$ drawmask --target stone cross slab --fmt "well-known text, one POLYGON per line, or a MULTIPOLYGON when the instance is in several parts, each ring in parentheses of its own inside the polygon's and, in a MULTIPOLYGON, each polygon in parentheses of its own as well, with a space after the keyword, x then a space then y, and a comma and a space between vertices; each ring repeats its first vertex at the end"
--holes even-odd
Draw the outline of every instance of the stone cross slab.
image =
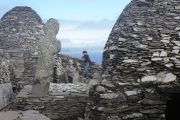
POLYGON ((39 42, 39 47, 40 53, 38 61, 36 67, 35 78, 35 82, 33 83, 32 94, 33 97, 39 97, 46 96, 48 93, 50 81, 54 80, 53 79, 53 75, 54 59, 54 55, 57 54, 59 49, 60 45, 59 41, 56 38, 56 36, 59 30, 59 24, 57 20, 53 19, 49 19, 44 26, 44 30, 45 34, 44 37, 41 38, 39 42))

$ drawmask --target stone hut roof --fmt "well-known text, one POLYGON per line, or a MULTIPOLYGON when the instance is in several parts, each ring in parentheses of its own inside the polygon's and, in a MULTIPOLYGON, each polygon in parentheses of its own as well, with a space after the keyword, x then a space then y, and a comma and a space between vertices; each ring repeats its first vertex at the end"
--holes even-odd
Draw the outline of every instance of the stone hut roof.
POLYGON ((22 6, 18 6, 16 7, 15 7, 10 10, 5 14, 3 16, 1 19, 1 21, 7 20, 11 20, 26 21, 26 22, 31 21, 36 22, 40 24, 42 23, 42 19, 40 17, 31 7, 22 6))
POLYGON ((111 32, 107 42, 105 46, 103 55, 104 59, 103 64, 105 72, 109 74, 106 77, 114 81, 129 82, 136 82, 145 76, 155 76, 155 80, 158 73, 164 72, 171 73, 175 75, 175 76, 179 76, 180 66, 179 53, 180 47, 179 34, 180 26, 179 22, 180 18, 179 14, 180 10, 180 2, 176 0, 133 0, 124 10, 116 22, 111 32))
POLYGON ((13 73, 15 77, 13 77, 13 82, 17 83, 17 81, 22 79, 26 81, 33 81, 34 75, 34 71, 36 63, 36 60, 39 54, 39 48, 38 46, 39 40, 45 36, 44 27, 44 23, 43 23, 41 18, 40 17, 34 10, 29 7, 22 6, 18 6, 10 10, 6 13, 4 15, 0 20, 0 51, 3 51, 4 53, 8 53, 10 57, 10 61, 13 73))
POLYGON ((9 50, 12 49, 14 50, 19 49, 17 50, 24 49, 34 49, 33 45, 35 45, 36 44, 32 42, 37 42, 39 39, 44 33, 43 28, 43 24, 41 19, 39 15, 33 10, 29 7, 15 7, 9 11, 1 18, 0 23, 0 39, 1 43, 0 45, 0 49, 5 49, 9 50))

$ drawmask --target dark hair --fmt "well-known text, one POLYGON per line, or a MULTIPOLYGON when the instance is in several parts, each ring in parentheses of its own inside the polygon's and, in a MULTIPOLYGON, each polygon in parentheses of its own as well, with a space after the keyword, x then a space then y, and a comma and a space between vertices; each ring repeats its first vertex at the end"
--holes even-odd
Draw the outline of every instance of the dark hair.
POLYGON ((87 53, 87 51, 83 51, 83 53, 87 53))

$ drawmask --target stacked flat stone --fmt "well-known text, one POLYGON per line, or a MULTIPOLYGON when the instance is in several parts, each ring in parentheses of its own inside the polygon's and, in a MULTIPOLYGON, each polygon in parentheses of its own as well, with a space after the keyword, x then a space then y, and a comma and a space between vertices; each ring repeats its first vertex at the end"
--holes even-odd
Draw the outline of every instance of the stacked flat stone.
POLYGON ((9 53, 10 57, 10 62, 12 66, 13 78, 12 79, 19 81, 24 81, 24 80, 28 83, 33 81, 34 80, 35 68, 36 63, 39 52, 38 44, 37 43, 42 36, 44 36, 43 25, 42 21, 38 14, 35 11, 28 7, 15 7, 8 12, 1 18, 0 23, 0 40, 1 44, 0 45, 0 49, 4 49, 4 52, 9 53))
POLYGON ((78 120, 78 118, 84 118, 84 116, 86 105, 87 96, 71 95, 61 95, 59 96, 51 96, 40 98, 30 97, 24 98, 17 98, 16 101, 15 106, 12 107, 14 108, 10 108, 14 110, 14 111, 19 110, 25 111, 26 110, 36 110, 40 112, 42 114, 53 120, 78 120))
POLYGON ((5 107, 10 103, 12 102, 13 98, 13 93, 12 86, 10 80, 10 72, 9 68, 10 70, 9 56, 10 55, 6 54, 0 52, 0 109, 4 108, 5 107))
POLYGON ((11 108, 12 109, 16 111, 19 110, 25 111, 26 110, 36 110, 53 120, 78 120, 78 118, 84 118, 84 116, 87 100, 88 94, 87 96, 88 90, 87 85, 83 84, 76 85, 70 84, 59 84, 51 83, 50 86, 49 91, 49 95, 44 97, 32 97, 31 94, 32 89, 32 85, 28 85, 24 87, 21 91, 16 97, 16 99, 14 103, 11 108))
POLYGON ((179 37, 180 39, 179 32, 180 29, 179 24, 179 18, 180 20, 179 13, 180 9, 179 8, 180 2, 177 0, 163 0, 165 1, 157 0, 133 0, 126 8, 119 18, 114 26, 106 44, 104 50, 104 69, 108 73, 107 77, 114 81, 127 82, 138 82, 138 80, 144 80, 143 77, 152 76, 157 78, 157 74, 166 71, 175 75, 175 76, 179 76, 180 62, 179 58, 180 58, 179 54, 180 46, 179 37))
POLYGON ((180 78, 180 52, 179 54, 180 46, 180 26, 179 22, 180 18, 179 14, 180 12, 180 1, 176 0, 133 0, 124 10, 114 26, 105 46, 103 56, 103 64, 104 72, 103 79, 99 85, 94 86, 94 88, 90 90, 90 98, 86 115, 88 120, 165 120, 166 102, 174 92, 179 92, 180 90, 179 82, 180 78))
POLYGON ((54 95, 58 94, 67 93, 84 94, 87 94, 89 90, 88 87, 88 85, 86 84, 81 83, 77 84, 65 83, 58 84, 54 83, 50 83, 49 92, 50 94, 54 94, 54 95))
POLYGON ((27 111, 12 111, 0 112, 0 119, 5 120, 51 120, 45 116, 41 114, 37 111, 33 110, 29 110, 27 111))
POLYGON ((0 52, 0 84, 6 83, 10 83, 10 64, 8 58, 9 60, 9 55, 7 54, 6 56, 5 54, 0 52))
POLYGON ((46 24, 43 23, 39 15, 33 10, 29 7, 15 7, 8 12, 1 18, 0 23, 0 50, 3 50, 4 53, 8 53, 10 57, 9 60, 10 60, 11 68, 11 80, 16 82, 14 83, 17 84, 29 84, 33 83, 36 79, 42 79, 43 76, 45 82, 45 77, 49 79, 46 81, 51 81, 53 78, 53 67, 55 63, 54 58, 53 56, 56 54, 59 49, 60 45, 56 38, 56 34, 58 33, 59 27, 57 20, 52 19, 48 20, 46 24), (42 72, 44 68, 45 73, 43 74, 42 72), (44 58, 41 56, 45 56, 44 58), (39 73, 41 72, 42 74, 39 73))

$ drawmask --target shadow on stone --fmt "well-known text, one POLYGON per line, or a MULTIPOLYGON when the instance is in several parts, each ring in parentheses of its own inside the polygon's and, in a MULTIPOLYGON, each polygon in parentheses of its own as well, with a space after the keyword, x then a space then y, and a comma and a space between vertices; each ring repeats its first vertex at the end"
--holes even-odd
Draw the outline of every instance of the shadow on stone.
POLYGON ((171 96, 169 101, 167 101, 167 105, 165 113, 166 118, 165 116, 166 120, 179 120, 180 118, 180 117, 178 109, 180 108, 180 101, 179 103, 180 99, 180 93, 173 93, 175 94, 171 94, 173 95, 171 96))

